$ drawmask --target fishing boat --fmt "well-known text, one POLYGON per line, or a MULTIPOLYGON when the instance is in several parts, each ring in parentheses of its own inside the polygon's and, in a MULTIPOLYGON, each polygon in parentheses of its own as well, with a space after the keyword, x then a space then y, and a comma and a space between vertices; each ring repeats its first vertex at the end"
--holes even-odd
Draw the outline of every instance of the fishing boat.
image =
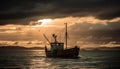
POLYGON ((46 36, 44 34, 44 36, 49 43, 50 45, 50 49, 49 51, 46 45, 45 47, 45 51, 46 57, 60 58, 77 58, 78 57, 80 48, 77 46, 72 47, 74 48, 67 48, 67 36, 68 36, 67 29, 67 23, 65 23, 66 30, 65 35, 65 40, 66 46, 65 44, 66 47, 64 48, 64 42, 61 42, 57 41, 57 35, 55 34, 52 35, 54 39, 54 42, 50 42, 46 36))

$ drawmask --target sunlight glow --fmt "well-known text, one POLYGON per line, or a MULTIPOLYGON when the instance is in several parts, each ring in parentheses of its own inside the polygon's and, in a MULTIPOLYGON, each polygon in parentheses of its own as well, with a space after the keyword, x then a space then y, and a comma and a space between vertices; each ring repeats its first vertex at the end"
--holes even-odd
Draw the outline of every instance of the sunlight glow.
POLYGON ((52 19, 41 19, 43 20, 39 20, 37 21, 42 23, 41 26, 45 26, 52 22, 52 19))

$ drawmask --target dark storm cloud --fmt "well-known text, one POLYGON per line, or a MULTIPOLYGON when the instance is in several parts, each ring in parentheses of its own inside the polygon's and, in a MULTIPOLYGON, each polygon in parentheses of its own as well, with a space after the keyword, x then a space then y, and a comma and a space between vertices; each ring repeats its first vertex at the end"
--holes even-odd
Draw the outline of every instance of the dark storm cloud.
POLYGON ((119 25, 120 27, 120 22, 115 22, 117 23, 107 23, 107 25, 102 24, 98 24, 84 23, 77 23, 71 26, 70 27, 69 31, 71 35, 71 37, 72 35, 74 39, 76 39, 84 41, 85 39, 85 41, 100 42, 100 41, 103 42, 118 41, 120 41, 120 35, 119 37, 120 33, 120 29, 119 25))
POLYGON ((103 19, 110 19, 115 18, 120 16, 120 7, 119 9, 120 4, 120 0, 0 0, 0 25, 12 23, 14 24, 15 23, 19 24, 23 23, 24 24, 28 24, 28 21, 24 20, 24 19, 28 18, 26 19, 33 20, 37 20, 41 18, 51 18, 62 17, 73 16, 77 17, 84 16, 95 16, 96 18, 103 19))

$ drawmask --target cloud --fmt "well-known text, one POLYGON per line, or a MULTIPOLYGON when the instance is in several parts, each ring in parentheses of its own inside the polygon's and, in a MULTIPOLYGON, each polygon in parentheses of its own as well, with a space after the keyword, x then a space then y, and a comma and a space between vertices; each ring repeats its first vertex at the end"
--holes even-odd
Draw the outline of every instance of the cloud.
POLYGON ((19 0, 21 1, 15 0, 0 0, 0 25, 9 24, 29 24, 29 21, 31 21, 47 18, 55 18, 68 17, 70 16, 75 17, 92 16, 93 16, 99 19, 112 19, 118 17, 120 17, 120 13, 119 15, 120 9, 119 10, 120 3, 119 5, 120 1, 118 0, 117 1, 111 0, 84 0, 86 1, 80 0, 28 0, 30 1, 26 0, 19 0))
POLYGON ((83 41, 88 42, 86 41, 91 42, 96 42, 94 43, 105 42, 116 41, 120 41, 120 35, 119 37, 120 33, 120 26, 119 28, 120 24, 119 22, 115 22, 117 23, 107 23, 107 25, 99 23, 95 24, 89 23, 78 23, 74 24, 68 28, 70 28, 69 31, 70 35, 71 33, 72 39, 77 39, 79 41, 83 41))
MULTIPOLYGON (((23 39, 28 40, 39 39, 36 37, 43 37, 42 34, 44 33, 48 35, 49 36, 51 36, 51 34, 56 33, 60 35, 60 34, 64 35, 64 26, 65 28, 64 23, 67 22, 68 22, 68 30, 70 37, 73 43, 73 41, 78 41, 80 41, 78 40, 85 41, 91 41, 95 42, 104 41, 108 42, 109 41, 119 41, 120 39, 120 35, 119 37, 120 33, 119 34, 120 30, 120 18, 117 18, 109 20, 103 20, 97 19, 94 17, 68 17, 66 18, 59 18, 53 19, 52 18, 51 23, 46 23, 48 24, 44 27, 40 26, 41 23, 39 23, 35 21, 31 21, 29 25, 8 25, 0 26, 0 35, 1 39, 11 40, 11 38, 14 38, 14 40, 19 40, 23 39), (5 38, 8 37, 10 38, 5 38), (19 37, 20 36, 22 37, 19 37)), ((63 36, 62 36, 63 38, 65 37, 63 36)))

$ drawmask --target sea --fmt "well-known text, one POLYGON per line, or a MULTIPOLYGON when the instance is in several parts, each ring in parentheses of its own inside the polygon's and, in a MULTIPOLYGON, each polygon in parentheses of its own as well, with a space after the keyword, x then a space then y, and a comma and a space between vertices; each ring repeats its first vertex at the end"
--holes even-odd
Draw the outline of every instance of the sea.
POLYGON ((47 58, 45 55, 45 54, 44 50, 0 50, 0 69, 120 69, 120 51, 80 51, 79 56, 79 57, 75 59, 69 58, 70 59, 60 58, 47 58))

